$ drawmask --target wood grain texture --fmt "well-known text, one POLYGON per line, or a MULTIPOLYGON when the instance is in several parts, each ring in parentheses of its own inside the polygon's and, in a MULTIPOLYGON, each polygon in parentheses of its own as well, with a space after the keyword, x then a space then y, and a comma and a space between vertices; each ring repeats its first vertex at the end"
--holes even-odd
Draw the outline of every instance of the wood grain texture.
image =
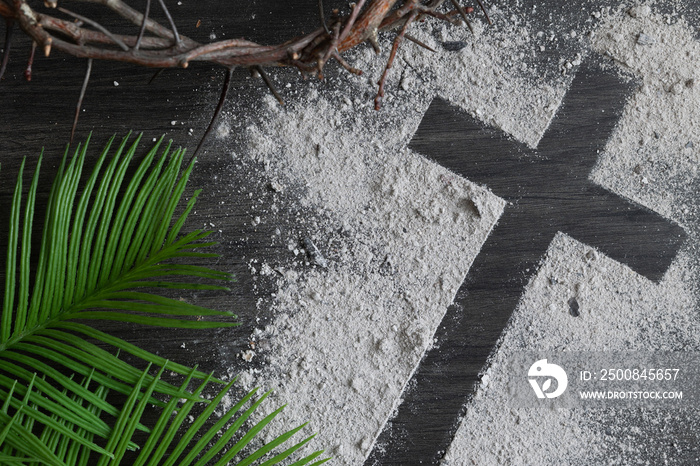
MULTIPOLYGON (((659 243, 654 235, 638 235, 636 220, 646 225, 656 217, 597 188, 585 183, 591 160, 587 158, 576 175, 581 191, 572 195, 572 187, 563 182, 522 203, 523 210, 503 219, 475 263, 438 331, 438 351, 431 352, 424 360, 398 417, 379 439, 383 447, 372 454, 367 464, 435 464, 445 451, 476 378, 518 300, 524 284, 534 270, 553 233, 561 228, 576 238, 603 248, 618 238, 648 238, 636 248, 605 251, 654 279, 675 253, 678 242, 659 243), (561 215, 537 216, 540 228, 532 230, 532 214, 548 212, 538 206, 567 198, 578 203, 588 195, 604 201, 600 211, 590 215, 596 204, 566 213, 571 226, 546 222, 561 215), (503 256, 501 242, 522 238, 519 250, 529 251, 516 267, 503 256), (475 288, 501 298, 495 313, 485 305, 473 306, 475 288), (517 236, 520 231, 537 231, 529 239, 517 236)), ((201 292, 182 296, 213 308, 234 309, 243 326, 232 329, 195 332, 103 324, 114 333, 163 356, 210 371, 235 370, 235 354, 247 348, 247 335, 271 317, 257 310, 255 289, 274 291, 247 270, 248 259, 274 260, 286 252, 286 245, 270 242, 274 222, 254 228, 250 224, 251 212, 267 209, 275 201, 282 215, 291 218, 299 211, 293 198, 274 194, 231 159, 230 154, 209 142, 193 174, 189 194, 196 186, 205 188, 189 226, 214 228, 220 257, 215 266, 238 277, 230 293, 201 292)), ((144 133, 143 155, 151 139, 162 134, 193 151, 216 104, 224 70, 194 63, 187 71, 166 71, 151 85, 146 85, 154 71, 121 64, 95 63, 75 140, 82 140, 92 131, 94 148, 100 147, 112 134, 123 135, 129 130, 144 133)), ((42 147, 46 149, 38 203, 40 213, 68 137, 86 62, 61 55, 36 59, 32 83, 23 81, 24 60, 30 49, 26 40, 13 44, 13 53, 6 77, 0 84, 0 124, 0 225, 6 225, 15 176, 23 156, 33 168, 42 147)), ((434 158, 451 170, 485 184, 506 198, 521 199, 510 176, 519 178, 531 168, 529 152, 512 140, 469 119, 443 102, 435 101, 412 144, 413 149, 434 158), (470 157, 465 156, 464 146, 470 146, 470 157)), ((273 43, 319 26, 316 0, 272 1, 208 1, 185 1, 172 10, 181 32, 204 42, 212 32, 220 38, 244 37, 263 43, 273 43)), ((561 134, 544 141, 534 156, 544 158, 571 150, 571 156, 589 155, 604 144, 615 118, 600 122, 591 116, 561 118, 561 134)), ((628 88, 591 70, 585 85, 616 112, 628 88)), ((252 80, 245 69, 234 73, 234 96, 255 107, 268 92, 261 80, 252 80)), ((588 2, 563 4, 553 1, 538 2, 539 11, 556 10, 562 23, 579 24, 589 18, 588 2)), ((533 185, 546 187, 549 174, 533 174, 533 185)), ((555 48, 541 57, 555 63, 563 52, 555 48)), ((299 76, 284 71, 281 78, 303 87, 299 76)), ((0 229, 0 252, 5 250, 7 231, 0 229)), ((107 16, 104 23, 117 32, 121 26, 107 16)), ((231 116, 244 123, 251 116, 239 111, 231 116)), ((345 3, 325 0, 326 12, 345 3)), ((573 99, 570 109, 592 109, 573 99)), ((546 24, 550 19, 545 12, 532 20, 546 24)), ((674 229, 661 232, 664 238, 680 233, 674 229)), ((530 1, 522 8, 532 10, 530 1)), ((229 104, 224 111, 235 112, 229 104)))
MULTIPOLYGON (((213 239, 221 243, 213 250, 221 255, 215 266, 234 274, 237 280, 230 293, 197 293, 182 296, 213 308, 231 309, 238 314, 243 328, 195 332, 100 323, 118 335, 164 356, 189 364, 200 364, 200 368, 207 371, 223 369, 223 360, 247 347, 247 337, 263 316, 258 315, 253 288, 258 285, 245 264, 248 257, 273 258, 282 251, 282 245, 270 246, 273 225, 253 228, 250 224, 252 210, 267 208, 273 201, 268 188, 232 160, 230 153, 235 147, 221 148, 213 139, 208 141, 193 173, 187 196, 200 186, 205 188, 189 221, 190 228, 214 229, 213 239), (213 346, 212 341, 224 342, 213 346)), ((148 84, 155 71, 126 64, 95 62, 75 138, 77 143, 92 134, 93 156, 86 161, 88 169, 112 134, 120 138, 131 131, 144 134, 139 156, 145 155, 153 140, 162 135, 193 152, 216 105, 224 69, 196 63, 186 70, 167 70, 152 83, 148 84)), ((38 199, 38 219, 43 219, 44 206, 54 174, 69 138, 72 121, 87 61, 55 53, 47 59, 37 53, 31 82, 26 82, 23 73, 30 47, 28 41, 16 33, 8 70, 0 85, 0 128, 4 129, 0 142, 0 225, 6 224, 16 175, 23 157, 27 158, 28 171, 34 168, 43 147, 44 157, 38 199)), ((317 5, 306 1, 272 2, 235 0, 223 2, 211 1, 184 2, 172 10, 180 31, 200 41, 208 41, 211 33, 220 38, 245 36, 262 43, 273 43, 283 37, 290 37, 319 26, 317 5)), ((253 107, 269 92, 261 80, 252 79, 247 69, 234 72, 231 100, 244 99, 253 107)), ((131 26, 99 8, 86 5, 106 26, 117 33, 131 26)), ((298 74, 284 69, 281 80, 289 79, 295 85, 304 85, 298 74)), ((0 250, 5 251, 7 233, 3 227, 0 231, 0 250)), ((283 215, 294 215, 294 207, 283 209, 283 215)), ((227 105, 223 111, 231 113, 233 105, 227 105)), ((244 121, 251 115, 242 114, 237 117, 244 121)), ((163 21, 162 14, 155 11, 156 18, 163 21)), ((328 2, 329 9, 338 2, 328 2)))
POLYGON ((588 62, 580 67, 554 119, 535 150, 531 150, 495 129, 486 127, 438 98, 434 101, 410 144, 411 148, 470 180, 486 186, 508 202, 503 214, 482 247, 437 334, 437 348, 425 356, 410 385, 411 389, 391 426, 402 434, 391 436, 387 430, 383 439, 388 445, 386 457, 379 454, 372 459, 382 464, 394 464, 398 452, 424 464, 437 463, 450 443, 465 406, 475 391, 479 376, 518 303, 525 286, 534 275, 556 232, 563 232, 599 250, 652 280, 660 280, 687 236, 682 228, 659 215, 601 188, 589 180, 590 173, 621 115, 630 87, 615 74, 588 62))

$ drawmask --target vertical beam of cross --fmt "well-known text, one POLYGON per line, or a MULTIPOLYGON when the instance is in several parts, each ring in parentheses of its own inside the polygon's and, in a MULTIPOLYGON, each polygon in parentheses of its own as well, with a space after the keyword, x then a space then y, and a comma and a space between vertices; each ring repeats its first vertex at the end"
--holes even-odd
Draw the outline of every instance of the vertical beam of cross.
POLYGON ((432 103, 410 145, 413 150, 428 156, 447 168, 479 184, 483 184, 508 202, 504 212, 480 251, 437 333, 439 349, 428 352, 415 374, 398 414, 392 421, 393 434, 380 436, 383 452, 374 451, 367 464, 435 464, 444 453, 458 426, 458 419, 478 382, 478 377, 516 307, 526 285, 535 272, 554 235, 560 231, 596 248, 651 280, 658 281, 666 271, 686 235, 682 228, 648 209, 621 198, 589 181, 590 173, 621 115, 629 88, 613 73, 587 63, 580 68, 557 114, 536 150, 531 150, 493 128, 487 128, 440 100, 432 103))

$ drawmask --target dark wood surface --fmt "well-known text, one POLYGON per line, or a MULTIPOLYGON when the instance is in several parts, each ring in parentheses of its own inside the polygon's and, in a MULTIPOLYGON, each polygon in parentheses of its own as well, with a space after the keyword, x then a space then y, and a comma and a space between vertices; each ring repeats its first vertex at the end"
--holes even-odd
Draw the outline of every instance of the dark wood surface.
POLYGON ((433 101, 410 145, 412 149, 429 157, 451 170, 487 187, 508 202, 503 214, 484 244, 437 333, 438 347, 428 353, 416 373, 393 425, 403 430, 401 438, 387 436, 387 442, 395 445, 393 450, 414 449, 415 457, 429 464, 438 461, 442 452, 448 447, 458 426, 456 420, 473 393, 487 362, 519 301, 525 286, 535 274, 548 247, 557 232, 563 232, 599 250, 652 280, 660 280, 686 238, 684 229, 659 215, 605 190, 589 181, 589 175, 620 117, 632 83, 624 82, 612 71, 605 71, 590 60, 581 66, 556 115, 535 151, 494 129, 486 127, 444 101, 433 101), (445 424, 450 414, 456 418, 452 426, 445 424))
MULTIPOLYGON (((575 189, 580 189, 571 202, 580 202, 580 196, 594 195, 597 203, 569 210, 564 227, 547 217, 538 225, 529 225, 529 214, 538 209, 540 199, 528 204, 523 196, 509 191, 499 168, 474 172, 473 161, 463 157, 462 147, 478 143, 496 157, 529 152, 517 143, 474 122, 443 102, 435 101, 429 111, 434 118, 424 120, 411 147, 458 173, 485 183, 501 196, 521 201, 518 213, 504 219, 478 258, 438 334, 439 349, 428 354, 415 378, 419 388, 409 392, 398 414, 379 439, 384 448, 373 452, 367 464, 435 464, 445 452, 477 375, 513 309, 529 276, 521 271, 536 264, 555 230, 564 230, 572 236, 589 242, 653 279, 657 279, 675 254, 681 231, 652 214, 585 183, 597 147, 603 145, 624 99, 635 83, 622 83, 592 68, 582 75, 582 94, 571 94, 564 111, 603 105, 610 109, 609 117, 602 120, 593 115, 561 115, 535 154, 548 161, 573 138, 582 145, 572 148, 571 156, 586 156, 574 177, 578 184, 567 184, 563 173, 554 187, 562 191, 545 191, 540 202, 556 206, 575 189), (493 245, 512 237, 512 231, 534 231, 538 236, 519 245, 523 261, 508 287, 502 287, 504 278, 493 245), (469 306, 475 289, 495 288, 509 291, 495 314, 469 306), (643 238, 636 250, 611 247, 616 238, 643 238), (667 247, 659 257, 645 257, 650 242, 658 246, 660 237, 667 247), (659 235, 638 235, 637 221, 659 227, 659 235), (458 125, 429 124, 446 120, 457 121, 458 125), (479 315, 480 325, 473 329, 471 318, 479 315), (583 95, 589 90, 597 90, 590 96, 583 95)), ((191 226, 214 225, 214 239, 220 242, 217 267, 235 274, 238 280, 230 294, 203 292, 195 296, 201 305, 236 309, 243 326, 233 329, 192 332, 121 326, 114 329, 119 335, 173 360, 199 364, 203 371, 224 371, 235 354, 247 347, 247 335, 269 317, 256 309, 254 287, 273 289, 250 274, 246 265, 249 258, 273 259, 285 253, 286 244, 269 242, 275 226, 250 227, 251 211, 267 209, 274 201, 281 207, 279 216, 294 215, 299 209, 293 197, 272 192, 223 151, 209 143, 192 176, 191 187, 206 187, 190 221, 191 226)), ((101 146, 111 134, 123 135, 129 130, 144 133, 145 142, 162 134, 193 151, 217 101, 224 70, 196 63, 187 70, 165 71, 152 85, 146 85, 154 71, 126 65, 95 62, 76 138, 82 141, 91 131, 95 146, 101 146)), ((25 39, 15 42, 8 73, 0 85, 0 164, 0 225, 5 224, 16 174, 22 157, 27 157, 29 168, 35 165, 42 146, 46 149, 40 199, 45 201, 51 179, 68 137, 86 62, 57 54, 36 60, 31 84, 21 77, 30 46, 25 39)), ((235 1, 186 1, 172 10, 182 32, 204 42, 212 32, 219 38, 245 37, 265 43, 277 42, 318 26, 316 0, 274 1, 235 1)), ((556 2, 552 0, 500 6, 505 11, 528 15, 535 26, 556 21, 575 29, 587 21, 592 7, 589 2, 556 2), (547 12, 555 8, 558 14, 554 21, 547 12), (532 16, 532 4, 537 3, 539 13, 532 16)), ((259 105, 267 90, 260 80, 253 80, 244 69, 234 73, 233 97, 246 105, 228 104, 225 111, 233 112, 241 127, 255 118, 244 107, 259 105)), ((558 74, 557 59, 576 46, 562 41, 541 57, 546 75, 558 74)), ((275 79, 303 87, 303 81, 292 70, 273 70, 275 79)), ((686 11, 689 22, 697 20, 697 10, 686 11)), ((328 9, 346 6, 341 2, 325 2, 328 9)), ((4 251, 6 231, 0 232, 0 251, 4 251)), ((540 185, 526 187, 532 192, 543 191, 540 185)))

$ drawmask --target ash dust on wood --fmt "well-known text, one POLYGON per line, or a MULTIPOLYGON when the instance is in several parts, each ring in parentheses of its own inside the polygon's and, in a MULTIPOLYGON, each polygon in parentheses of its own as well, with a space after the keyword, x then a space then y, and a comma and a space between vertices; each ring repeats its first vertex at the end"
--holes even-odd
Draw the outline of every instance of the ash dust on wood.
MULTIPOLYGON (((216 144, 221 151, 236 146, 232 163, 250 166, 274 191, 294 197, 305 218, 284 220, 269 243, 287 245, 287 258, 251 263, 251 273, 274 282, 274 291, 259 289, 261 301, 275 317, 251 335, 250 342, 263 341, 270 349, 248 348, 259 365, 241 374, 243 384, 275 390, 274 398, 288 404, 284 417, 291 424, 309 421, 336 464, 358 465, 383 444, 374 444, 399 403, 406 384, 425 351, 433 344, 433 335, 480 248, 502 212, 505 203, 487 190, 442 168, 406 148, 434 96, 440 97, 535 149, 557 109, 578 66, 587 53, 608 56, 610 66, 641 79, 641 87, 627 105, 623 119, 600 159, 592 179, 614 192, 643 204, 686 227, 691 239, 658 286, 565 235, 557 235, 525 293, 444 460, 444 464, 504 464, 521 461, 530 464, 592 464, 608 456, 623 461, 670 459, 675 452, 651 431, 684 424, 692 429, 694 420, 680 415, 672 426, 662 415, 650 426, 629 427, 627 439, 611 443, 609 434, 637 422, 634 414, 594 412, 573 416, 557 411, 535 417, 510 405, 500 389, 507 374, 499 372, 499 362, 510 352, 531 349, 601 350, 620 349, 697 350, 700 346, 696 282, 698 277, 698 153, 699 129, 694 125, 700 100, 696 76, 698 53, 693 27, 677 16, 655 12, 651 7, 590 7, 590 19, 574 28, 542 28, 504 7, 488 7, 494 26, 475 18, 474 33, 430 20, 412 27, 409 34, 439 52, 434 54, 413 43, 404 43, 389 77, 383 111, 374 112, 372 101, 392 37, 379 36, 384 56, 376 57, 370 47, 350 51, 345 59, 366 72, 362 77, 328 74, 324 83, 307 83, 305 90, 289 91, 284 109, 271 97, 262 98, 256 119, 223 118, 216 144), (238 131, 244 144, 230 142, 238 131)), ((258 212, 260 226, 280 221, 279 214, 258 212)), ((690 452, 692 439, 681 446, 690 452)), ((232 115, 242 108, 233 103, 232 115)))

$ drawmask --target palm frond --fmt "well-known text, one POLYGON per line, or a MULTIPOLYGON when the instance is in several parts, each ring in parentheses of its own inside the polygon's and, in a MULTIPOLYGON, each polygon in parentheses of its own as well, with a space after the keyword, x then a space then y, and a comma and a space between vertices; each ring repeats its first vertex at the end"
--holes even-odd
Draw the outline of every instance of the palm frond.
MULTIPOLYGON (((211 402, 201 395, 207 386, 224 382, 187 366, 175 364, 87 324, 83 321, 107 320, 156 326, 198 329, 235 326, 234 315, 155 294, 157 289, 227 290, 217 282, 231 279, 229 274, 172 260, 180 258, 214 256, 201 250, 215 243, 205 241, 209 233, 201 230, 180 234, 200 192, 196 190, 176 220, 175 214, 182 200, 194 161, 182 171, 184 151, 166 146, 161 153, 162 139, 145 155, 130 177, 126 177, 141 137, 130 143, 127 135, 113 151, 113 137, 96 160, 89 176, 83 177, 89 143, 79 146, 71 157, 67 148, 49 195, 38 255, 33 269, 31 242, 36 229, 34 216, 41 157, 23 204, 24 160, 20 169, 11 205, 4 292, 0 322, 0 464, 118 464, 128 451, 137 448, 133 439, 138 432, 150 433, 136 464, 207 464, 215 458, 222 465, 241 454, 280 410, 244 430, 267 393, 254 402, 252 391, 208 429, 204 429, 233 383, 227 384, 211 402), (141 422, 147 406, 157 406, 163 413, 151 430, 141 422), (189 412, 199 405, 207 405, 188 429, 182 427, 189 412), (161 378, 165 370, 185 377, 177 386, 161 378), (122 352, 138 358, 146 369, 117 356, 122 352), (202 381, 193 391, 187 388, 195 378, 202 381), (106 395, 112 393, 124 400, 118 404, 106 395), (88 340, 96 341, 112 350, 105 349, 88 340), (159 368, 153 375, 150 367, 159 368)), ((250 453, 241 464, 278 464, 307 443, 309 437, 277 453, 303 425, 250 453)), ((317 451, 296 463, 308 465, 322 454, 317 451)))

